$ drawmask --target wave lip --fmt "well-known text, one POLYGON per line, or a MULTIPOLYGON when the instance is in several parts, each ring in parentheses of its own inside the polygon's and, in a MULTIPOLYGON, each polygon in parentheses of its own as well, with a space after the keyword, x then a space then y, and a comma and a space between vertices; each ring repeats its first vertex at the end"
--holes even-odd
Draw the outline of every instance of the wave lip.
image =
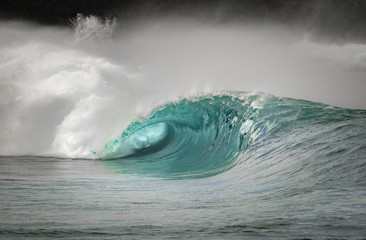
POLYGON ((134 122, 124 131, 120 137, 107 143, 98 156, 101 160, 114 160, 105 162, 105 164, 122 173, 143 175, 147 176, 172 179, 191 178, 198 178, 212 176, 226 171, 234 166, 237 158, 249 144, 249 133, 252 129, 252 121, 255 111, 251 105, 251 101, 245 101, 237 97, 224 95, 220 96, 207 96, 194 99, 184 99, 175 103, 170 103, 155 109, 147 118, 134 122))

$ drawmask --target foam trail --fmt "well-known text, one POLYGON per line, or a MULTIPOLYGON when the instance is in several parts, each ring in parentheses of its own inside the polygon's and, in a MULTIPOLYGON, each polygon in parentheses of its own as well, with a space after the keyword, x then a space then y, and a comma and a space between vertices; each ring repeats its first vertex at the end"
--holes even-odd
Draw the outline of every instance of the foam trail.
POLYGON ((2 23, 0 30, 0 113, 1 128, 0 133, 0 155, 22 155, 31 154, 69 157, 94 158, 93 151, 99 151, 107 141, 119 136, 132 120, 149 114, 154 107, 185 97, 189 98, 203 92, 208 94, 224 90, 269 92, 279 96, 301 98, 349 108, 366 108, 365 83, 364 79, 366 47, 361 44, 338 46, 312 43, 285 29, 273 26, 245 26, 233 24, 217 26, 211 24, 180 20, 163 21, 157 20, 150 23, 138 23, 131 29, 118 28, 115 20, 100 20, 93 16, 87 17, 77 16, 74 29, 51 28, 15 23, 2 23))

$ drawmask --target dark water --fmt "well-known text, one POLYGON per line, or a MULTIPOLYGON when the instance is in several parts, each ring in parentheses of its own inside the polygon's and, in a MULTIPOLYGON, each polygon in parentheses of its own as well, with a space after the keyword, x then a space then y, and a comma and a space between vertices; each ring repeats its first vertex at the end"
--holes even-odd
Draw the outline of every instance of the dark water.
POLYGON ((117 144, 125 143, 127 134, 146 133, 146 127, 163 122, 170 125, 170 135, 159 148, 149 148, 141 153, 115 160, 68 159, 30 156, 14 157, 0 157, 0 239, 21 239, 25 238, 46 239, 58 238, 71 239, 179 239, 183 238, 202 239, 366 239, 366 111, 330 107, 321 104, 298 100, 270 97, 257 106, 258 95, 247 98, 219 96, 183 101, 156 109, 148 118, 131 124, 117 144), (210 157, 199 158, 204 153, 210 157), (189 111, 192 107, 201 111, 189 111))

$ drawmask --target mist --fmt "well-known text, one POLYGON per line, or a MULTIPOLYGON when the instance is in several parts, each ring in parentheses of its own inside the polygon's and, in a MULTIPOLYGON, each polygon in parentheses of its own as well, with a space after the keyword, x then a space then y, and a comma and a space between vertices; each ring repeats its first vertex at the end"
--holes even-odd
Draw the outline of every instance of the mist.
POLYGON ((45 26, 25 22, 3 21, 0 25, 0 123, 1 155, 23 155, 27 154, 93 158, 92 152, 100 149, 110 139, 120 134, 132 120, 148 114, 154 107, 183 98, 228 91, 246 91, 295 98, 324 103, 328 105, 356 109, 366 109, 365 81, 366 61, 366 45, 357 43, 344 43, 340 45, 324 42, 315 42, 303 31, 277 24, 261 24, 250 22, 234 22, 217 23, 203 20, 178 17, 160 18, 124 23, 117 19, 78 15, 68 26, 45 26))

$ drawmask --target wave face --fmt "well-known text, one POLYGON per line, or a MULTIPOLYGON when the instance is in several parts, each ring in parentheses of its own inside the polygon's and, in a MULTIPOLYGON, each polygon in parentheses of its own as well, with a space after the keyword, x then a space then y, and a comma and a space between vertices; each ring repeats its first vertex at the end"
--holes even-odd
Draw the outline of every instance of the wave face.
MULTIPOLYGON (((240 169, 240 165, 254 162, 256 166, 269 168, 265 171, 280 177, 283 171, 287 174, 294 174, 299 170, 315 174, 326 169, 335 171, 334 165, 353 164, 362 164, 366 151, 366 111, 335 108, 323 104, 300 100, 262 95, 251 95, 247 93, 227 93, 223 95, 203 96, 167 104, 157 108, 147 117, 131 123, 119 138, 109 142, 98 155, 101 159, 114 160, 105 163, 115 169, 120 169, 121 173, 174 179, 207 177, 222 173, 236 166, 240 169), (288 169, 277 170, 285 165, 288 169)), ((245 174, 249 169, 241 169, 245 174)))
POLYGON ((122 158, 117 164, 121 164, 123 171, 135 173, 139 173, 166 178, 197 177, 205 177, 223 172, 235 165, 237 156, 247 147, 249 134, 255 113, 250 106, 250 102, 246 103, 240 99, 229 96, 212 96, 189 100, 185 99, 175 103, 170 103, 156 109, 145 119, 134 122, 122 133, 121 137, 108 143, 100 153, 101 159, 122 158))

